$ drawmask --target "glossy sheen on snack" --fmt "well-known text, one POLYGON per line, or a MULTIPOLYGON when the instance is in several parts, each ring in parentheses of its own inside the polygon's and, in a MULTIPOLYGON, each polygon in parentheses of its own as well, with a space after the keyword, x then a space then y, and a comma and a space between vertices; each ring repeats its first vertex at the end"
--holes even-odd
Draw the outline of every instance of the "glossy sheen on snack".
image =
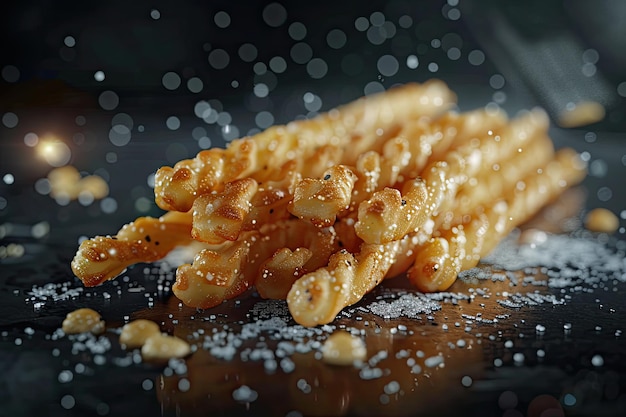
POLYGON ((432 81, 422 84, 410 84, 359 100, 309 120, 298 121, 230 142, 226 148, 202 151, 194 158, 158 170, 154 195, 159 207, 170 211, 158 219, 140 218, 121 229, 116 236, 95 237, 82 243, 72 263, 73 271, 88 287, 115 277, 133 263, 159 260, 177 246, 199 241, 204 245, 191 264, 179 265, 172 291, 189 307, 211 308, 255 286, 262 298, 286 298, 290 313, 299 324, 311 326, 332 322, 342 309, 357 302, 384 279, 406 272, 409 280, 421 291, 444 291, 452 285, 460 271, 474 266, 508 233, 585 176, 586 168, 578 154, 570 149, 555 150, 548 135, 549 121, 543 110, 526 111, 510 119, 504 112, 482 109, 461 113, 450 110, 456 97, 442 81, 432 81))

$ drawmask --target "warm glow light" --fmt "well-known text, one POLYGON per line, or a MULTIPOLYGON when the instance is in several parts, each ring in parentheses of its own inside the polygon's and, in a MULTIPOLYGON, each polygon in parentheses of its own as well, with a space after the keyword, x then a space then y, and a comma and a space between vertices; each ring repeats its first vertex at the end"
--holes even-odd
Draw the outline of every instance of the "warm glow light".
POLYGON ((49 137, 42 140, 37 144, 36 149, 37 154, 42 158, 50 165, 54 167, 60 167, 68 164, 71 158, 71 150, 65 143, 58 139, 53 137, 49 137))

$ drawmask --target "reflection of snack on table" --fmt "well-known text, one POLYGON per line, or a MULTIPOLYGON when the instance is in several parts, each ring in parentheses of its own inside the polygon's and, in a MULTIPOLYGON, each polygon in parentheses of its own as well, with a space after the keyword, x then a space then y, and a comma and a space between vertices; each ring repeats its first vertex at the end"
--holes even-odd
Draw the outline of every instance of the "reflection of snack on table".
POLYGON ((83 242, 72 264, 74 272, 89 286, 113 278, 133 262, 151 262, 163 257, 176 246, 202 240, 206 246, 190 265, 180 265, 173 291, 187 306, 209 308, 254 286, 265 298, 285 298, 296 322, 309 326, 331 322, 342 308, 357 302, 385 278, 408 270, 409 279, 422 291, 446 290, 460 271, 476 265, 507 233, 584 177, 585 168, 577 154, 568 149, 555 152, 547 134, 549 120, 541 110, 533 110, 510 120, 503 113, 480 110, 460 114, 450 111, 455 95, 439 80, 422 84, 412 84, 357 101, 312 119, 271 128, 257 135, 231 142, 227 148, 199 152, 197 157, 157 171, 155 193, 158 206, 170 211, 159 219, 141 218, 122 229, 116 237, 100 237, 83 242))

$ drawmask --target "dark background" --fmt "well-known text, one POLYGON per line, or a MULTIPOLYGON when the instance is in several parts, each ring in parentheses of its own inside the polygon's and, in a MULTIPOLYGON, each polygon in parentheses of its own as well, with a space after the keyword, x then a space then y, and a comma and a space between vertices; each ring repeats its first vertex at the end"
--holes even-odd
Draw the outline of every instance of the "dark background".
MULTIPOLYGON (((270 121, 280 123, 311 116, 351 100, 402 83, 440 77, 458 93, 460 110, 497 105, 513 114, 522 109, 543 106, 554 119, 551 134, 557 146, 571 146, 584 153, 590 167, 583 210, 606 206, 621 218, 615 240, 624 241, 626 200, 623 193, 626 157, 624 97, 626 93, 625 3, 617 0, 518 1, 281 1, 279 8, 262 1, 47 1, 4 2, 0 8, 1 53, 0 63, 0 248, 19 243, 25 250, 23 257, 0 257, 0 415, 93 415, 94 396, 109 404, 111 415, 139 408, 147 413, 175 415, 176 409, 161 410, 153 392, 140 389, 142 382, 159 376, 160 369, 144 366, 96 368, 96 374, 77 376, 71 384, 58 384, 59 371, 85 358, 63 351, 59 357, 49 353, 58 346, 68 348, 68 342, 49 340, 68 310, 90 303, 87 295, 65 302, 50 302, 40 311, 24 300, 31 287, 72 280, 69 264, 81 236, 115 233, 121 225, 141 215, 159 215, 150 181, 155 169, 192 156, 208 145, 221 146, 236 137, 259 131, 270 121), (56 201, 38 187, 53 167, 24 139, 34 132, 41 142, 51 137, 64 143, 70 151, 69 162, 85 175, 96 174, 107 180, 111 191, 106 199, 85 203, 56 201), (558 127, 558 113, 569 101, 593 99, 605 105, 607 117, 596 124, 569 129, 558 127), (221 118, 204 120, 196 114, 197 104, 207 102, 221 118), (70 410, 61 409, 58 398, 70 391, 80 404, 70 410), (253 44, 257 53, 250 59, 239 56, 243 44, 253 44), (126 127, 124 146, 113 144, 118 126, 126 127), (32 236, 32 226, 44 224, 50 230, 41 237, 32 236), (284 59, 286 70, 271 64, 276 57, 284 59), (163 78, 167 74, 181 81, 174 87, 163 78), (199 91, 188 87, 189 80, 203 84, 199 91), (229 58, 227 66, 218 65, 225 52, 229 58), (103 71, 105 80, 95 80, 96 72, 103 71), (118 102, 102 101, 103 93, 118 102), (230 22, 227 26, 221 12, 227 12, 230 22), (24 330, 35 329, 32 337, 24 330)), ((557 310, 548 306, 522 311, 514 321, 493 330, 501 335, 533 334, 536 322, 546 324, 551 331, 541 343, 550 354, 548 363, 557 374, 544 375, 532 366, 492 368, 490 360, 502 350, 503 338, 486 347, 484 390, 460 405, 468 415, 504 415, 507 411, 498 406, 499 395, 506 390, 518 391, 521 409, 538 392, 557 392, 569 384, 589 387, 591 408, 570 409, 571 415, 618 415, 619 401, 606 402, 598 386, 604 376, 590 371, 589 357, 602 351, 614 370, 610 386, 624 392, 623 338, 593 330, 598 324, 607 329, 622 328, 624 285, 619 292, 601 295, 605 310, 598 311, 598 296, 589 292, 557 310), (573 322, 575 331, 571 338, 561 338, 563 321, 573 322)), ((128 294, 96 305, 113 325, 146 304, 143 294, 128 294)), ((159 300, 157 314, 164 316, 178 309, 166 300, 159 300)), ((151 285, 137 267, 129 284, 151 285)), ((525 351, 535 353, 538 340, 516 340, 525 351)), ((93 290, 97 298, 112 287, 93 290)), ((124 355, 114 348, 112 356, 124 355)))

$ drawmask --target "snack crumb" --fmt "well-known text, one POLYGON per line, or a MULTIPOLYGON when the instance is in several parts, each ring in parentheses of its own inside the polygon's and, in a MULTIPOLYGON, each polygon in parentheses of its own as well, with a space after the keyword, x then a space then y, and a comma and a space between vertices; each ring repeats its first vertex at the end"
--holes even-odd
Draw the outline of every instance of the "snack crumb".
POLYGON ((62 330, 67 334, 75 334, 89 332, 96 334, 100 334, 104 332, 105 328, 105 323, 99 313, 92 309, 88 308, 81 308, 67 314, 67 315, 62 324, 62 330))
POLYGON ((367 354, 367 350, 365 344, 362 339, 344 331, 339 331, 330 335, 323 345, 322 350, 323 360, 327 363, 335 365, 352 365, 365 360, 367 354))
POLYGON ((619 227, 619 218, 611 211, 604 208, 595 208, 588 212, 585 217, 584 224, 587 229, 594 232, 609 233, 614 233, 619 227))
POLYGON ((121 345, 128 349, 132 349, 142 347, 148 338, 160 332, 158 324, 152 321, 144 319, 139 319, 128 323, 123 326, 120 336, 119 341, 121 345))
POLYGON ((177 337, 158 333, 147 338, 141 349, 141 353, 144 360, 165 360, 175 358, 183 358, 191 353, 191 347, 187 342, 177 337))

